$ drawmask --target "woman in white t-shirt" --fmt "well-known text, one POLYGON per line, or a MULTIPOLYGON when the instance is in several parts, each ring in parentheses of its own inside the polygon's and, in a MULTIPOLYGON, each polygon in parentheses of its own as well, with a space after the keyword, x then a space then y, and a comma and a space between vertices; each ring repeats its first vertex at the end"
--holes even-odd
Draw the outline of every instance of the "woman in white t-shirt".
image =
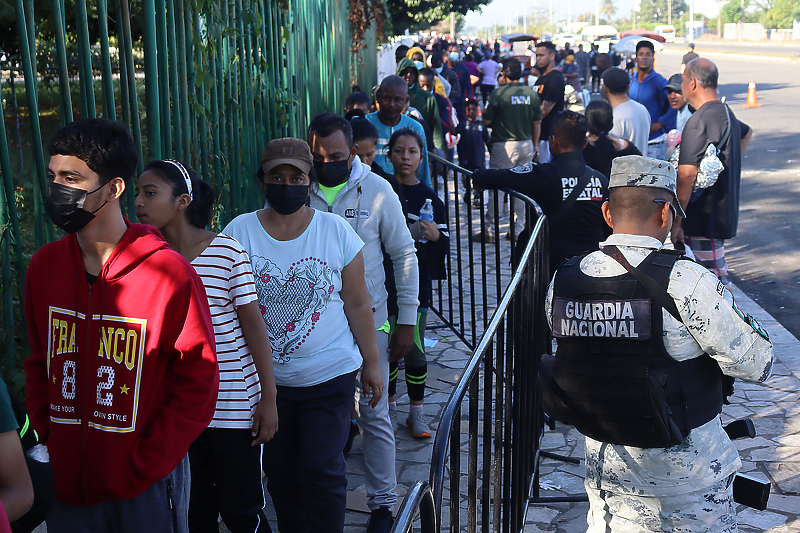
POLYGON ((383 384, 378 364, 378 351, 370 298, 366 284, 361 239, 344 219, 334 214, 314 210, 307 205, 313 176, 311 151, 304 140, 286 138, 270 141, 262 154, 260 181, 270 207, 237 217, 222 231, 240 241, 251 257, 261 314, 269 330, 274 364, 280 431, 264 448, 263 465, 281 533, 343 531, 346 502, 346 469, 342 451, 347 440, 356 374, 363 361, 362 380, 364 391, 371 393, 370 405, 374 407, 382 396, 383 384))
POLYGON ((191 169, 174 160, 148 162, 136 185, 136 213, 139 221, 157 227, 171 247, 191 262, 204 284, 213 323, 220 377, 217 404, 212 421, 190 447, 191 488, 188 520, 190 531, 217 530, 219 515, 233 533, 256 530, 265 518, 262 510, 265 504, 261 475, 261 444, 271 439, 278 428, 275 386, 268 334, 260 314, 248 254, 234 238, 204 230, 211 218, 214 195, 210 186, 196 177, 191 169))

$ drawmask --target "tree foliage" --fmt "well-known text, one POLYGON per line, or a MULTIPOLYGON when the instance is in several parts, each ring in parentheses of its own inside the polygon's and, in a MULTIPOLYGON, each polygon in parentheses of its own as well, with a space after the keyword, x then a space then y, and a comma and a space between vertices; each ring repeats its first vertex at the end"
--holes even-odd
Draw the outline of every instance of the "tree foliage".
MULTIPOLYGON (((669 19, 668 13, 669 11, 669 4, 668 0, 641 0, 640 3, 639 17, 642 22, 654 22, 658 24, 666 24, 669 19)), ((688 13, 689 9, 687 3, 682 0, 672 0, 672 21, 679 20, 681 11, 688 13)))
POLYGON ((775 0, 773 7, 764 13, 761 21, 765 28, 773 29, 788 28, 793 28, 793 20, 800 20, 800 1, 796 0, 775 0))
POLYGON ((603 0, 603 1, 600 7, 600 15, 607 21, 611 21, 613 17, 618 11, 615 5, 613 0, 603 0))
POLYGON ((383 39, 387 33, 388 14, 386 10, 386 3, 382 0, 349 0, 349 18, 352 34, 352 44, 351 49, 353 53, 357 53, 366 46, 366 33, 373 24, 375 24, 376 34, 379 40, 383 39))
POLYGON ((443 2, 439 0, 387 0, 386 2, 391 21, 392 29, 395 34, 400 34, 422 22, 433 25, 449 16, 451 11, 465 16, 469 11, 478 9, 489 2, 489 0, 454 0, 450 2, 443 2))
POLYGON ((731 0, 721 8, 722 22, 725 23, 733 23, 741 20, 744 21, 746 17, 746 11, 750 4, 750 0, 744 0, 743 5, 741 0, 731 0))

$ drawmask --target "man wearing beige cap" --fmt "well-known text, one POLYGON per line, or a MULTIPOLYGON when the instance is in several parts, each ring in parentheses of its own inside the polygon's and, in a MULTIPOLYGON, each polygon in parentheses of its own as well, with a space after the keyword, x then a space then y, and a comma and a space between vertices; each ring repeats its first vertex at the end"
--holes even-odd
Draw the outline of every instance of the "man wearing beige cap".
POLYGON ((683 213, 676 196, 676 170, 670 163, 640 156, 626 156, 613 160, 608 200, 602 207, 605 219, 614 232, 597 251, 580 255, 565 262, 555 274, 546 302, 546 311, 559 347, 553 360, 543 360, 542 383, 547 413, 573 426, 585 435, 586 489, 589 499, 588 532, 655 531, 736 531, 736 515, 731 480, 742 463, 719 418, 724 397, 731 393, 732 378, 762 382, 771 375, 772 349, 767 332, 735 305, 732 294, 706 268, 682 257, 680 252, 662 249, 675 216, 683 213))

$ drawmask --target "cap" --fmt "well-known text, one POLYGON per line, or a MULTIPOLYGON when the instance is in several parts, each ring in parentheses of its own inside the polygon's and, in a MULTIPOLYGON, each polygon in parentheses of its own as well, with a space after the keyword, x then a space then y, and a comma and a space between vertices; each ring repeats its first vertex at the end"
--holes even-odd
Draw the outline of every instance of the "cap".
POLYGON ((694 43, 691 43, 687 46, 692 49, 694 49, 695 48, 695 44, 694 43))
POLYGON ((682 85, 682 74, 675 74, 670 77, 667 85, 666 86, 666 90, 681 93, 682 91, 681 85, 682 85))
POLYGON ((570 65, 572 64, 574 60, 574 56, 572 55, 567 55, 564 60, 564 61, 566 65, 570 65))
POLYGON ((685 214, 677 199, 676 189, 677 185, 677 175, 675 167, 669 162, 641 156, 624 156, 613 159, 609 185, 609 189, 620 187, 648 187, 661 189, 669 191, 673 197, 670 203, 676 211, 677 216, 685 218, 685 214))
POLYGON ((630 84, 630 79, 627 73, 623 70, 619 68, 608 68, 602 75, 602 80, 604 84, 609 90, 611 93, 618 94, 626 93, 630 84))
POLYGON ((262 168, 265 173, 277 166, 283 164, 291 165, 297 168, 305 174, 309 174, 313 164, 313 159, 310 148, 304 140, 293 138, 283 138, 270 141, 262 152, 261 161, 262 168))

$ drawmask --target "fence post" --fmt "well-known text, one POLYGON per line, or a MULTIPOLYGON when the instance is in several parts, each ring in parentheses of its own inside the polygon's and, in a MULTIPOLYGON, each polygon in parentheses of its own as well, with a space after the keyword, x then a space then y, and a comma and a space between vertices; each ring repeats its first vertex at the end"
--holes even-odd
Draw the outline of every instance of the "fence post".
POLYGON ((53 20, 55 35, 59 79, 60 99, 61 103, 60 110, 60 123, 62 127, 73 121, 73 114, 66 51, 66 43, 63 19, 62 0, 52 0, 53 20))
POLYGON ((7 360, 5 364, 7 369, 13 368, 15 360, 13 293, 11 289, 11 251, 10 242, 13 238, 15 246, 15 258, 17 259, 18 289, 23 286, 19 276, 21 267, 21 248, 19 244, 19 230, 11 171, 10 159, 6 134, 2 98, 0 98, 0 173, 2 173, 3 185, 0 197, 0 253, 2 257, 2 283, 3 325, 6 337, 5 344, 7 360))
MULTIPOLYGON (((147 137, 150 154, 151 159, 162 159, 162 148, 160 134, 160 122, 158 72, 156 15, 155 10, 155 0, 142 0, 142 5, 144 20, 143 37, 145 64, 146 117, 147 121, 147 137)), ((146 154, 141 154, 143 161, 146 154)))
POLYGON ((26 20, 25 7, 22 0, 15 0, 17 20, 17 27, 19 36, 29 113, 29 117, 35 166, 34 191, 35 239, 37 248, 45 243, 47 236, 42 202, 47 189, 41 131, 38 118, 39 116, 35 65, 35 46, 27 40, 29 35, 26 20))
POLYGON ((96 107, 94 89, 92 60, 88 29, 88 20, 85 0, 75 0, 77 33, 78 53, 81 69, 80 76, 82 91, 82 103, 85 107, 82 118, 96 117, 96 107))
POLYGON ((113 84, 111 62, 109 46, 108 23, 108 13, 107 0, 98 0, 98 16, 100 28, 101 70, 103 89, 103 108, 105 118, 112 120, 116 120, 116 111, 113 84))

